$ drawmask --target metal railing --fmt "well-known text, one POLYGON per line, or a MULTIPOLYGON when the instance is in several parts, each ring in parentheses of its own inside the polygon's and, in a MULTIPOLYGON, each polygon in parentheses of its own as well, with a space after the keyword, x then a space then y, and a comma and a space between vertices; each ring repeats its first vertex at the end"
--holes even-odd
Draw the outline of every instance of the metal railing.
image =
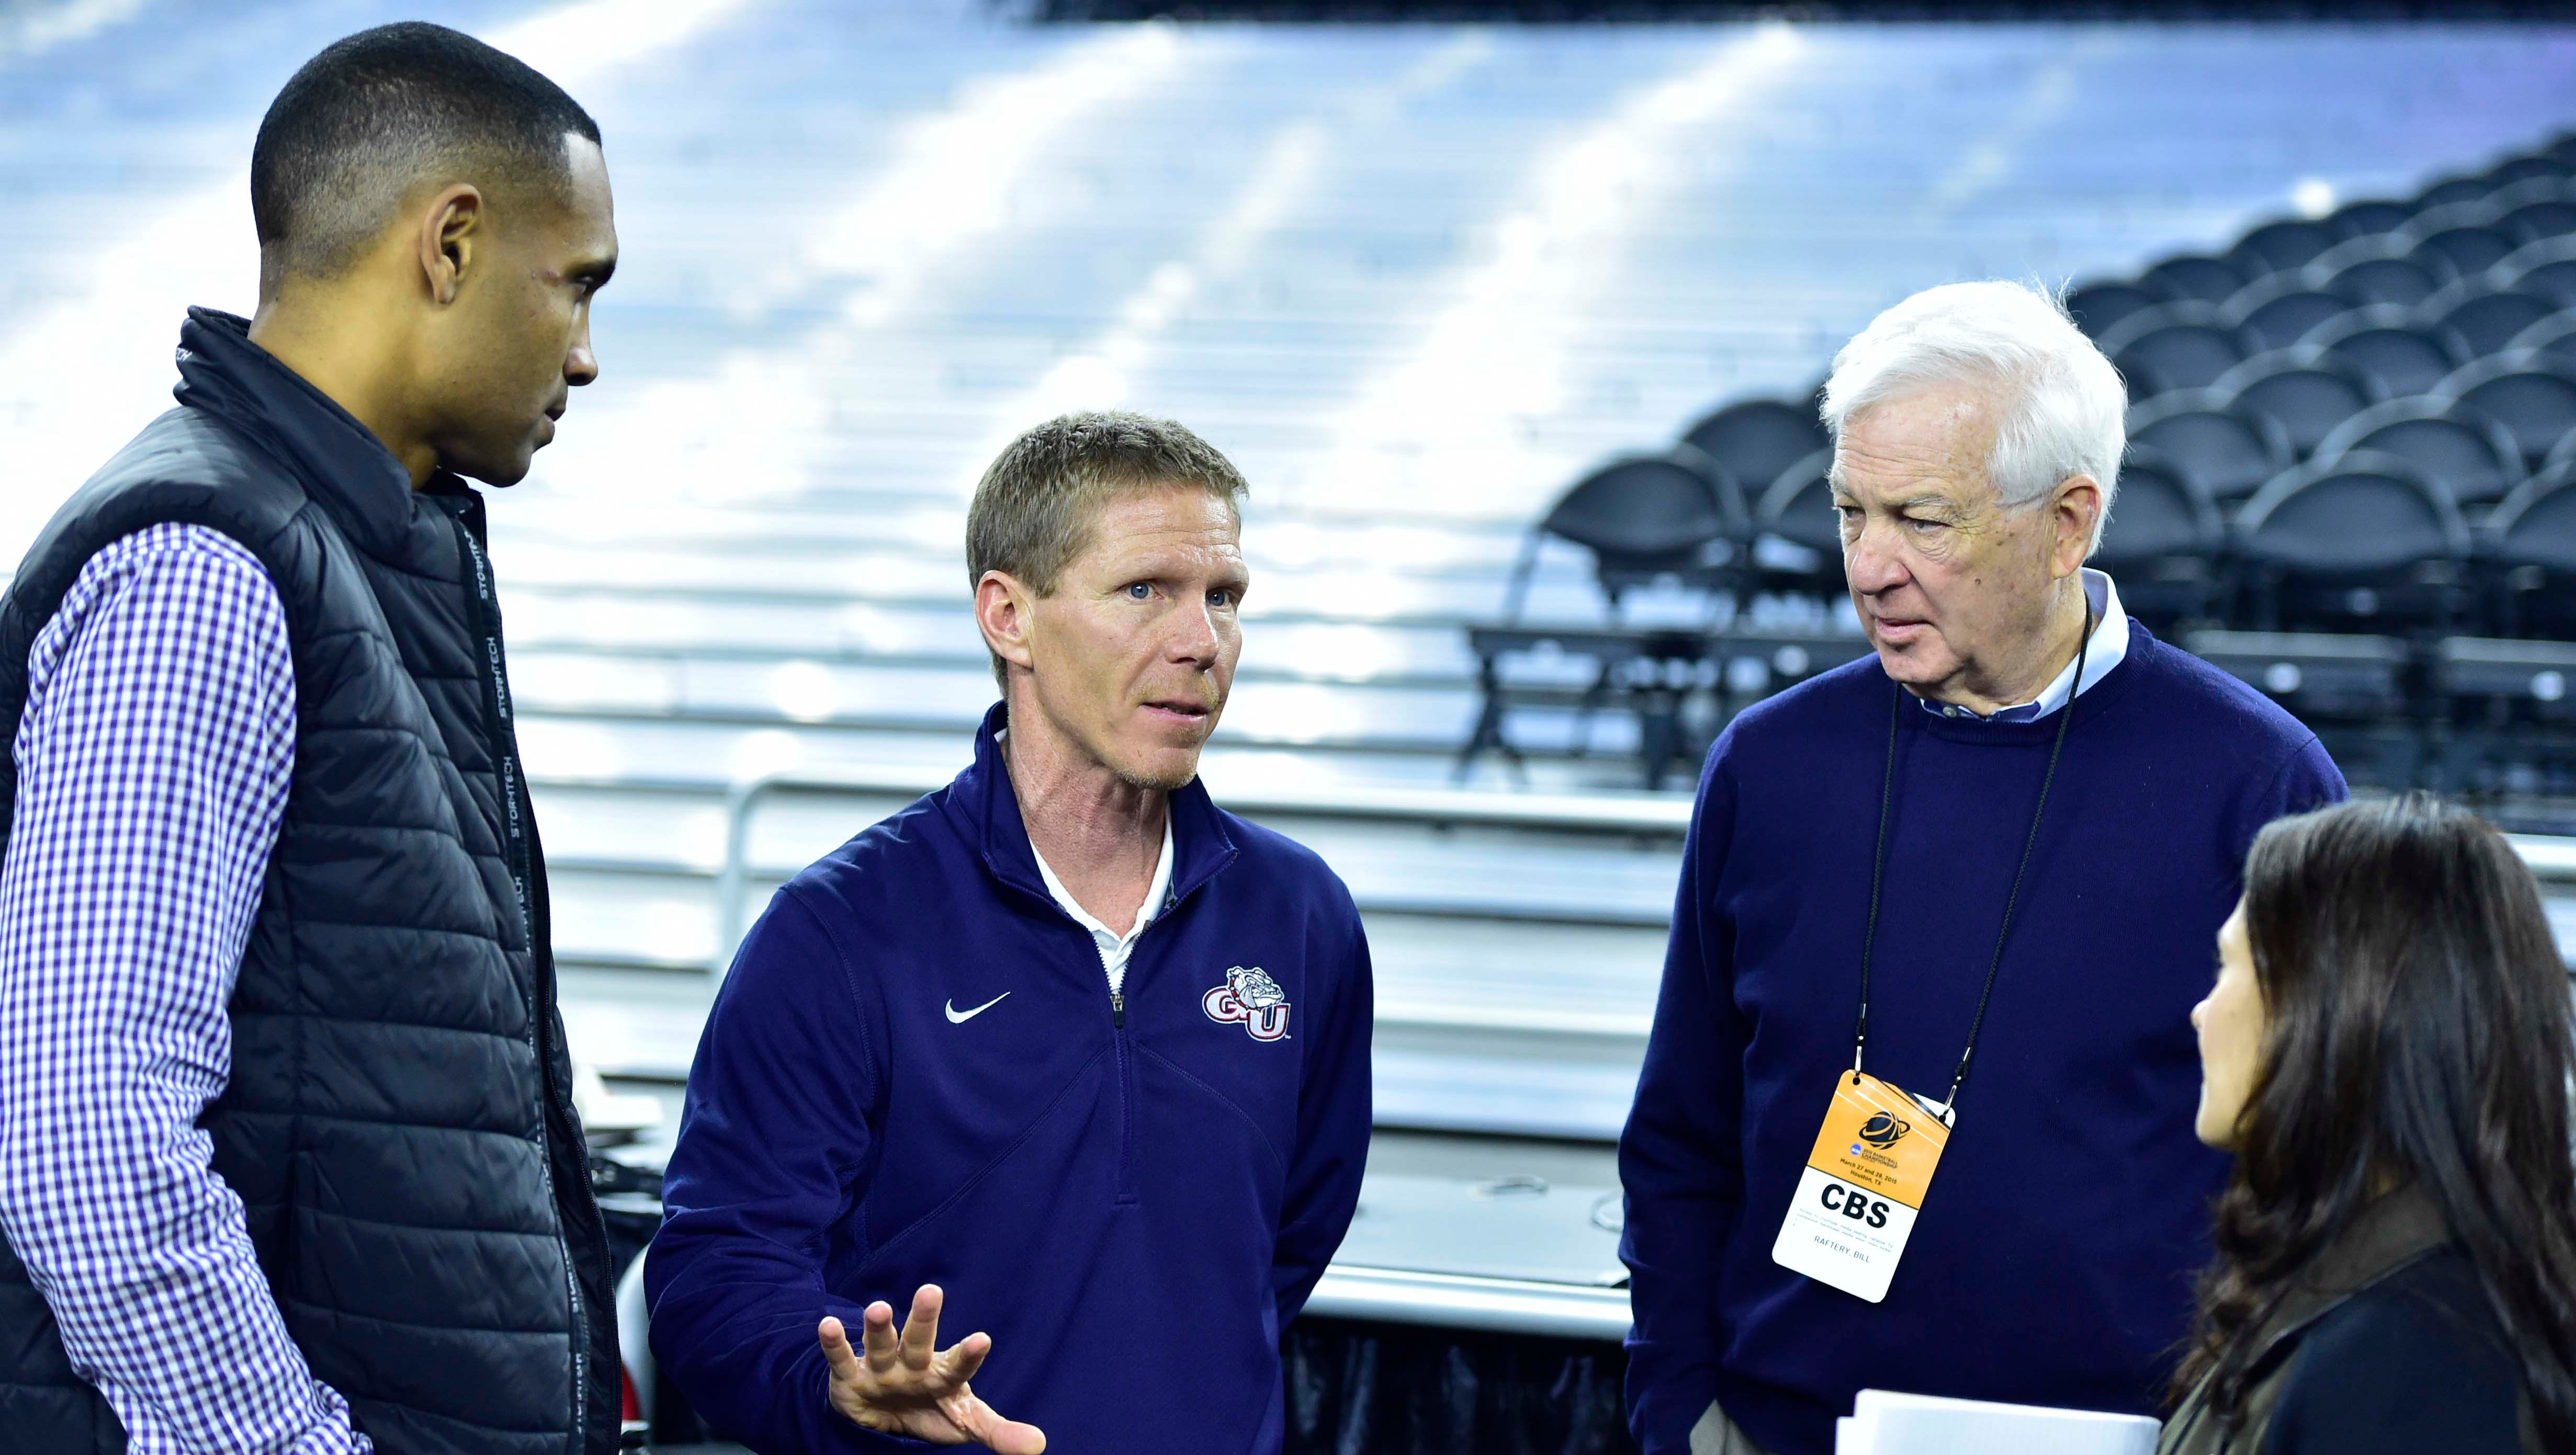
MULTIPOLYGON (((1484 828, 1674 841, 1686 833, 1693 804, 1681 795, 1536 793, 1427 787, 1304 789, 1275 787, 1221 798, 1222 807, 1245 818, 1329 820, 1442 828, 1484 828)), ((929 765, 881 765, 835 773, 778 772, 740 780, 615 780, 547 778, 535 785, 549 790, 723 798, 723 854, 715 872, 717 939, 712 972, 720 976, 733 947, 749 926, 751 885, 760 876, 751 854, 752 823, 763 806, 779 798, 803 796, 909 802, 952 782, 953 769, 929 765)), ((2515 834, 2507 838, 2543 884, 2576 886, 2576 837, 2515 834)), ((705 873, 679 865, 653 865, 652 873, 705 873)))
POLYGON ((1534 1336, 1618 1342, 1627 1335, 1631 1317, 1628 1290, 1470 1275, 1361 1267, 1336 1262, 1327 1268, 1306 1305, 1307 1314, 1340 1319, 1480 1330, 1534 1336))
MULTIPOLYGON (((1687 832, 1692 803, 1680 797, 1513 793, 1428 787, 1351 790, 1272 789, 1223 796, 1224 809, 1249 819, 1293 818, 1404 824, 1429 827, 1515 829, 1577 834, 1677 839, 1687 832)), ((726 795, 724 856, 717 877, 719 959, 727 955, 748 927, 751 820, 764 803, 782 796, 915 799, 946 785, 955 775, 944 768, 884 767, 834 774, 784 773, 765 775, 735 784, 726 795)))

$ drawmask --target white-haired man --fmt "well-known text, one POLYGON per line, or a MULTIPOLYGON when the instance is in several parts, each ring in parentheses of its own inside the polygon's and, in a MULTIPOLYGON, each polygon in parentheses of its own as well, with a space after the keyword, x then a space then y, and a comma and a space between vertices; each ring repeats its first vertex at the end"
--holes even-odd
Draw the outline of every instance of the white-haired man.
POLYGON ((2212 936, 2237 899, 2243 852, 2267 820, 2344 797, 2344 782, 2312 734, 2263 698, 2126 620, 2109 577, 2084 567, 2115 495, 2126 397, 2115 371, 2044 293, 1991 281, 1932 288, 1887 310, 1838 354, 1825 399, 1850 596, 1875 653, 1740 714, 1713 747, 1699 788, 1654 1027, 1621 1154, 1634 1313, 1627 1407, 1646 1453, 1825 1455, 1861 1387, 2103 1410, 2152 1411, 2185 1321, 2223 1163, 2193 1137, 2198 1074, 2188 1010, 2208 985, 2212 936))

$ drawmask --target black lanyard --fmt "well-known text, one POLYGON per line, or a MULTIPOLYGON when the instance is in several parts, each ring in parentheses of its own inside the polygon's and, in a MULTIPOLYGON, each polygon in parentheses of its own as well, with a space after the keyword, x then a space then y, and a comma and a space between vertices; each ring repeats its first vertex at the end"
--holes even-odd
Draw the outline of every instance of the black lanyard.
MULTIPOLYGON (((1994 951, 1961 1059, 1942 1107, 1954 1106, 1980 1035, 2022 887, 2037 839, 2059 758, 2073 717, 2076 699, 2083 687, 2083 671, 2095 620, 2088 598, 2082 635, 2067 700, 2064 704, 2026 842, 2007 899, 1994 951)), ((1859 1017, 1855 1035, 1854 1076, 1859 1075, 1866 1038, 1871 970, 1887 850, 1901 714, 1908 691, 1892 681, 1893 694, 1880 817, 1873 866, 1869 911, 1861 965, 1859 1017)))

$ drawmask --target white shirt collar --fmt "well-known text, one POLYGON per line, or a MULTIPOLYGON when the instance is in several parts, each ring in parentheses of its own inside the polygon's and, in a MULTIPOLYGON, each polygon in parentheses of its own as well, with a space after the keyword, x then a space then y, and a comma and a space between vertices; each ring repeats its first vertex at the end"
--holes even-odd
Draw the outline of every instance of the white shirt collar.
POLYGON ((1172 815, 1167 803, 1165 830, 1156 869, 1129 931, 1122 937, 1083 908, 1071 895, 1032 840, 1031 850, 1046 888, 1059 907, 1091 934, 1114 992, 1122 991, 1124 974, 1135 940, 1165 907, 1169 895, 1175 854, 1172 815))
POLYGON ((2125 659, 2130 636, 2127 618, 2111 578, 2102 571, 2084 567, 2080 575, 2093 612, 2098 618, 2090 643, 2081 654, 2084 676, 2081 685, 2074 682, 2077 664, 2071 661, 2030 706, 2036 709, 2033 717, 2044 717, 2098 683, 2125 659))
MULTIPOLYGON (((1168 799, 1163 840, 1155 871, 1129 931, 1121 937, 1082 907, 1068 891, 1031 838, 1030 847, 1044 885, 1055 903, 1092 936, 1114 995, 1123 989, 1124 972, 1136 939, 1167 905, 1175 859, 1173 817, 1168 799)), ((996 734, 996 744, 1007 741, 1006 727, 996 734)))
POLYGON ((2091 638, 2081 654, 2083 682, 2075 684, 2076 662, 2072 660, 2032 702, 2003 708, 1982 717, 1965 708, 1924 699, 1924 707, 1943 716, 1990 722, 2028 722, 2044 718, 2093 687, 2124 660, 2130 641, 2129 623, 2112 579, 2102 571, 2084 567, 2079 574, 2096 621, 2091 638))

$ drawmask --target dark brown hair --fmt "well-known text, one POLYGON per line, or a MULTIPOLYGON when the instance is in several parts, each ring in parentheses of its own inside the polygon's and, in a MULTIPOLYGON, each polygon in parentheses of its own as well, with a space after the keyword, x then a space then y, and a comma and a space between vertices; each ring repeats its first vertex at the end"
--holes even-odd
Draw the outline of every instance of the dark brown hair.
POLYGON ((2576 1453, 2576 1165, 2571 1165, 2571 1023, 2568 976, 2530 871, 2492 825, 2424 794, 2390 800, 2348 804, 2274 822, 2259 834, 2247 858, 2245 912, 2255 971, 2267 1014, 2262 1064, 2238 1123, 2235 1174, 2216 1207, 2214 1264, 2203 1277, 2193 1341, 2173 1387, 2176 1400, 2211 1375, 2210 1411, 2233 1428, 2243 1421, 2252 1339, 2297 1276, 2344 1232, 2377 1191, 2410 1181, 2428 1191, 2469 1260, 2519 1364, 2545 1450, 2576 1453))

